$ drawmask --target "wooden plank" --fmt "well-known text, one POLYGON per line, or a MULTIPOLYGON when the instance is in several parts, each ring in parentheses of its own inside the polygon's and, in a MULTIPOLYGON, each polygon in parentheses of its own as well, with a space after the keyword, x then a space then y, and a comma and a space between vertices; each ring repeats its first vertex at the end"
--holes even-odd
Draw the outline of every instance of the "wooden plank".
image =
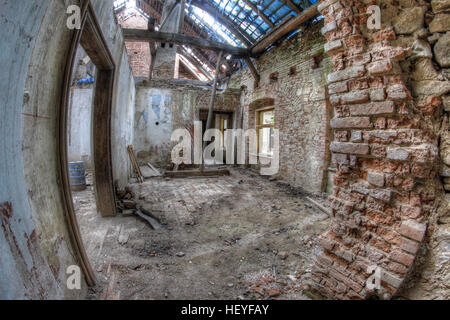
POLYGON ((319 15, 320 14, 317 9, 319 2, 310 7, 305 10, 300 14, 273 32, 271 32, 261 40, 252 47, 251 52, 252 56, 258 55, 263 52, 266 48, 284 36, 292 32, 297 28, 303 23, 319 15))
POLYGON ((171 33, 155 31, 151 31, 140 29, 123 29, 123 34, 126 41, 135 41, 144 42, 153 41, 165 43, 171 43, 179 45, 186 45, 216 51, 223 51, 238 57, 242 57, 249 56, 249 50, 242 48, 229 45, 201 38, 178 34, 176 33, 171 33))
POLYGON ((227 169, 224 169, 220 170, 204 170, 203 172, 198 170, 190 170, 170 171, 166 171, 165 176, 173 178, 195 177, 204 177, 219 176, 223 176, 230 175, 230 171, 227 169))

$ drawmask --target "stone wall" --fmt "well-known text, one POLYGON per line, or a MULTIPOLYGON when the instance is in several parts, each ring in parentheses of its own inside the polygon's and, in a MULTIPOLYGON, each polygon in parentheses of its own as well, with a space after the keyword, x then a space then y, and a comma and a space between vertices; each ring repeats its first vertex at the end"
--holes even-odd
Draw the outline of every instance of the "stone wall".
POLYGON ((296 187, 301 187, 308 192, 319 193, 325 190, 328 164, 328 135, 329 109, 327 105, 325 88, 326 76, 331 70, 331 62, 329 58, 324 56, 324 47, 325 39, 319 32, 324 22, 320 21, 311 25, 302 32, 283 42, 254 61, 254 64, 260 75, 261 79, 258 87, 254 88, 254 80, 248 68, 243 69, 240 79, 233 79, 234 86, 244 86, 241 102, 244 109, 244 129, 255 128, 255 118, 257 108, 266 106, 265 99, 273 100, 273 105, 275 109, 275 126, 280 132, 280 169, 278 178, 296 187))
MULTIPOLYGON (((138 160, 144 163, 149 162, 160 167, 164 167, 171 163, 170 154, 173 146, 178 144, 170 141, 171 137, 173 131, 180 128, 186 128, 191 132, 193 129, 194 119, 198 121, 200 110, 208 110, 211 93, 211 89, 187 85, 176 85, 170 80, 151 80, 138 83, 137 88, 135 110, 134 139, 133 143, 137 154, 138 160)), ((240 90, 229 90, 216 93, 214 111, 234 112, 239 105, 239 100, 240 90)))
MULTIPOLYGON (((349 299, 361 299, 375 296, 385 299, 404 294, 407 288, 413 286, 420 261, 427 249, 433 250, 432 243, 437 230, 446 227, 437 224, 441 214, 448 215, 448 210, 437 209, 443 202, 443 188, 437 174, 439 170, 439 139, 443 116, 443 102, 450 89, 448 78, 448 41, 448 19, 440 12, 449 9, 449 1, 399 1, 394 4, 389 1, 328 0, 320 2, 319 11, 325 16, 325 26, 322 30, 327 40, 325 49, 332 59, 334 71, 328 75, 329 103, 333 106, 334 114, 331 124, 334 138, 330 146, 332 161, 337 169, 334 179, 333 194, 328 198, 334 215, 330 229, 321 238, 322 253, 318 254, 312 277, 314 287, 329 298, 349 299), (381 30, 367 29, 367 7, 377 3, 381 9, 381 30), (366 287, 370 266, 378 267, 381 277, 381 287, 372 290, 366 287)), ((432 274, 446 271, 441 269, 430 269, 432 274)))

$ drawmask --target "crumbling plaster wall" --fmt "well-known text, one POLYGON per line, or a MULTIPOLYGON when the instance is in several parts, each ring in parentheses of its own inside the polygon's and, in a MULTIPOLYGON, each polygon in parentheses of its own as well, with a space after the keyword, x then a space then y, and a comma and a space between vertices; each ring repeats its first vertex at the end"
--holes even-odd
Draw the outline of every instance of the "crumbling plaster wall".
MULTIPOLYGON (((1 63, 7 70, 0 79, 0 89, 2 118, 0 127, 1 133, 0 202, 0 219, 2 226, 0 233, 0 298, 11 299, 42 299, 83 298, 86 293, 86 283, 82 281, 82 290, 68 290, 66 286, 66 268, 77 263, 68 232, 62 204, 58 170, 57 136, 58 132, 58 115, 65 64, 73 32, 66 27, 66 5, 77 4, 73 1, 15 1, 3 0, 1 4, 1 63)), ((97 0, 93 2, 100 24, 116 63, 117 70, 125 74, 116 78, 116 90, 125 93, 134 87, 130 69, 128 64, 120 29, 114 21, 113 1, 97 0)), ((113 132, 113 151, 120 159, 113 159, 113 163, 127 161, 126 144, 119 147, 118 132, 113 132)), ((117 127, 119 123, 127 122, 127 118, 118 118, 127 106, 117 95, 114 100, 114 110, 113 127, 117 127)), ((115 176, 122 176, 123 183, 127 182, 129 173, 119 172, 121 168, 116 165, 114 169, 115 176)))
POLYGON ((329 58, 323 56, 323 50, 325 39, 319 32, 323 22, 319 21, 309 26, 302 32, 283 42, 278 46, 265 53, 253 62, 261 78, 258 88, 254 88, 254 80, 248 68, 243 69, 240 81, 232 80, 231 86, 244 86, 242 94, 241 103, 244 109, 244 129, 255 128, 255 115, 260 101, 273 98, 275 111, 275 126, 280 132, 280 167, 278 178, 296 187, 301 187, 309 192, 319 193, 324 191, 326 181, 328 164, 328 134, 329 110, 327 106, 325 86, 327 74, 331 71, 331 62, 329 58))
POLYGON ((449 299, 448 279, 449 261, 448 222, 449 208, 439 176, 439 146, 444 106, 450 87, 448 76, 449 25, 448 12, 450 5, 449 0, 417 1, 390 1, 328 0, 320 2, 319 11, 325 16, 325 25, 322 31, 327 39, 325 49, 332 59, 334 71, 328 75, 329 101, 335 113, 330 123, 333 130, 332 161, 337 169, 334 179, 333 194, 328 198, 333 212, 332 226, 320 239, 323 250, 318 255, 312 275, 313 287, 329 298, 350 299, 361 299, 373 296, 385 299, 401 295, 407 297, 449 299), (382 30, 367 29, 368 6, 375 4, 381 8, 382 30), (379 268, 381 279, 381 288, 369 289, 366 285, 369 275, 368 266, 379 268))
MULTIPOLYGON (((211 89, 204 88, 188 85, 180 85, 174 84, 169 80, 153 80, 149 81, 145 80, 137 84, 135 113, 134 134, 134 145, 139 162, 150 162, 154 165, 164 167, 171 163, 170 155, 173 147, 177 142, 170 142, 172 132, 177 129, 184 128, 193 133, 194 121, 199 119, 199 111, 209 109, 209 102, 211 94, 211 89)), ((239 105, 240 90, 230 90, 216 93, 214 111, 234 112, 239 105)))

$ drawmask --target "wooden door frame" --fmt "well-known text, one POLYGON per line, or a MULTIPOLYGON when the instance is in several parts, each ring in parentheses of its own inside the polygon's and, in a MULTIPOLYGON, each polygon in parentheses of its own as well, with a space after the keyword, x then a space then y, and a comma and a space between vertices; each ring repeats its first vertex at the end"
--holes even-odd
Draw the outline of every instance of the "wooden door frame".
POLYGON ((78 46, 81 45, 89 56, 96 67, 96 73, 93 110, 93 147, 95 190, 97 209, 103 217, 116 215, 116 203, 112 168, 111 145, 111 121, 113 93, 114 89, 115 64, 104 37, 90 0, 81 0, 81 28, 74 30, 72 41, 67 57, 62 92, 61 104, 59 114, 59 136, 58 147, 60 161, 59 166, 61 186, 64 210, 72 243, 80 266, 85 276, 86 281, 89 286, 95 286, 95 275, 89 261, 82 239, 73 204, 72 193, 70 187, 68 167, 68 151, 67 138, 68 116, 70 97, 70 88, 75 62, 75 58, 78 46))

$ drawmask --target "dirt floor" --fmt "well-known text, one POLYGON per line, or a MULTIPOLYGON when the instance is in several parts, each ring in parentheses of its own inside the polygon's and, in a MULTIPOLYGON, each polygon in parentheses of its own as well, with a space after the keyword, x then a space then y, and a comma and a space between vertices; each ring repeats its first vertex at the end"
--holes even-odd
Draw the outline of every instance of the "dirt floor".
POLYGON ((248 170, 232 169, 231 176, 200 178, 171 179, 159 177, 149 179, 144 183, 131 185, 139 206, 156 217, 161 227, 153 230, 148 222, 134 215, 103 218, 96 212, 92 189, 73 193, 77 215, 86 249, 97 278, 97 286, 91 289, 88 298, 93 299, 310 299, 305 293, 313 257, 318 249, 316 238, 328 228, 330 221, 328 215, 319 210, 305 199, 306 195, 283 184, 257 175, 248 170))

